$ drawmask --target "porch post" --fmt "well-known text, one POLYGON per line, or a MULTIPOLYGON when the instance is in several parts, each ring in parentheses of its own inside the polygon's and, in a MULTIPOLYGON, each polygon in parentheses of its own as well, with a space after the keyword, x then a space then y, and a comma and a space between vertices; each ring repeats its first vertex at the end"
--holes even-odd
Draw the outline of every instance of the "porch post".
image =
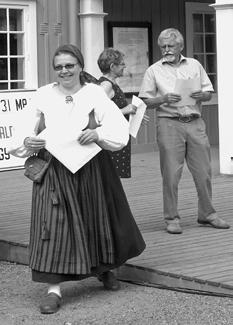
POLYGON ((68 38, 69 36, 69 42, 75 45, 76 45, 80 46, 79 37, 80 34, 78 20, 77 18, 79 10, 79 5, 77 1, 78 0, 69 0, 68 5, 69 3, 69 12, 68 10, 69 15, 68 28, 69 33, 68 38))
POLYGON ((96 77, 100 77, 100 71, 97 64, 97 60, 99 55, 104 49, 104 16, 106 15, 103 11, 103 0, 80 0, 80 10, 79 17, 80 15, 81 37, 81 49, 84 56, 85 62, 85 70, 92 74, 96 77))
POLYGON ((232 58, 233 48, 233 43, 230 36, 233 29, 233 0, 215 0, 216 4, 210 5, 215 8, 216 12, 217 55, 218 90, 218 99, 219 121, 219 146, 220 168, 220 172, 224 174, 233 174, 233 123, 233 102, 232 98, 233 90, 232 82, 233 70, 233 62, 232 58))

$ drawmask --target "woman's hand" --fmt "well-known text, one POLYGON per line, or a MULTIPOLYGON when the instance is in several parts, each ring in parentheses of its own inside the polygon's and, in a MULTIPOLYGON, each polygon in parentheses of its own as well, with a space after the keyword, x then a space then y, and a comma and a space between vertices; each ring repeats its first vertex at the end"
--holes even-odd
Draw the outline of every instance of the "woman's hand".
POLYGON ((84 130, 78 138, 79 139, 77 139, 80 144, 83 145, 89 144, 93 142, 97 142, 98 140, 98 136, 97 132, 93 129, 88 129, 84 130))
POLYGON ((124 115, 131 114, 135 114, 137 109, 137 108, 136 106, 132 104, 128 104, 128 105, 121 109, 121 111, 123 114, 124 115))
POLYGON ((24 141, 24 145, 26 148, 36 152, 44 148, 45 148, 45 144, 46 144, 45 140, 41 139, 37 137, 26 137, 24 141))

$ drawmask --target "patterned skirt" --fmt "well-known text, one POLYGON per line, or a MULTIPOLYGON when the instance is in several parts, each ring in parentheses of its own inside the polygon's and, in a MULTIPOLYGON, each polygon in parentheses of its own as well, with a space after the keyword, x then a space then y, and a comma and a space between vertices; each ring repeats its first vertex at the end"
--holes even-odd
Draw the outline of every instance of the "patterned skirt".
POLYGON ((41 184, 33 183, 31 227, 29 249, 29 264, 32 269, 32 280, 41 282, 56 283, 68 280, 77 280, 99 274, 122 264, 128 259, 138 255, 145 249, 145 243, 131 213, 123 188, 115 169, 112 164, 110 155, 107 151, 102 151, 74 175, 57 160, 53 158, 49 168, 41 184))
POLYGON ((118 151, 110 152, 111 157, 114 165, 116 169, 117 173, 120 178, 130 178, 131 176, 131 140, 129 140, 128 144, 122 149, 118 151))

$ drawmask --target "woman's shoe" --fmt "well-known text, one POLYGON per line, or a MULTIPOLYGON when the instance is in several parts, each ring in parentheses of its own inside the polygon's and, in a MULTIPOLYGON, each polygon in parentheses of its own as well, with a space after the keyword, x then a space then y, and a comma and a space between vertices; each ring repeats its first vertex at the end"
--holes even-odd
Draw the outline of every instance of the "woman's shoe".
POLYGON ((52 314, 57 312, 61 305, 61 297, 60 297, 56 294, 52 292, 48 294, 43 298, 43 300, 40 305, 40 310, 42 314, 52 314))
POLYGON ((120 289, 120 285, 119 281, 118 281, 112 271, 107 271, 98 276, 98 279, 103 282, 104 288, 108 290, 115 291, 119 290, 120 289))

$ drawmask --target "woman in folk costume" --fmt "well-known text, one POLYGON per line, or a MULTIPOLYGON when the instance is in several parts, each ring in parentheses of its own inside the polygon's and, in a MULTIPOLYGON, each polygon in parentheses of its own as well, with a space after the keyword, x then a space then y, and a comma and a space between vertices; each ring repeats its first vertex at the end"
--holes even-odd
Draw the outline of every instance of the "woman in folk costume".
POLYGON ((61 304, 61 297, 60 282, 79 280, 95 275, 103 284, 106 289, 113 290, 119 289, 119 283, 111 270, 119 266, 129 259, 140 254, 145 249, 145 243, 131 213, 123 188, 114 168, 108 151, 102 150, 77 171, 73 173, 45 149, 46 142, 42 136, 38 137, 38 126, 42 115, 47 130, 60 126, 61 135, 66 122, 72 127, 83 131, 77 135, 77 141, 84 146, 94 142, 102 148, 114 151, 122 148, 128 143, 128 124, 116 105, 110 100, 100 86, 90 83, 83 83, 85 73, 83 72, 84 64, 83 56, 76 46, 69 44, 60 47, 56 50, 53 59, 53 67, 57 77, 57 82, 42 87, 37 90, 33 106, 36 105, 34 118, 28 125, 33 124, 34 132, 26 135, 25 127, 14 146, 10 149, 10 153, 19 157, 26 157, 36 153, 41 158, 51 157, 48 169, 40 183, 33 182, 30 241, 29 246, 29 265, 32 270, 32 281, 48 283, 48 292, 40 304, 41 313, 49 314, 54 313, 58 310, 61 304), (90 115, 94 119, 90 123, 90 115), (118 128, 114 129, 117 122, 118 128))

